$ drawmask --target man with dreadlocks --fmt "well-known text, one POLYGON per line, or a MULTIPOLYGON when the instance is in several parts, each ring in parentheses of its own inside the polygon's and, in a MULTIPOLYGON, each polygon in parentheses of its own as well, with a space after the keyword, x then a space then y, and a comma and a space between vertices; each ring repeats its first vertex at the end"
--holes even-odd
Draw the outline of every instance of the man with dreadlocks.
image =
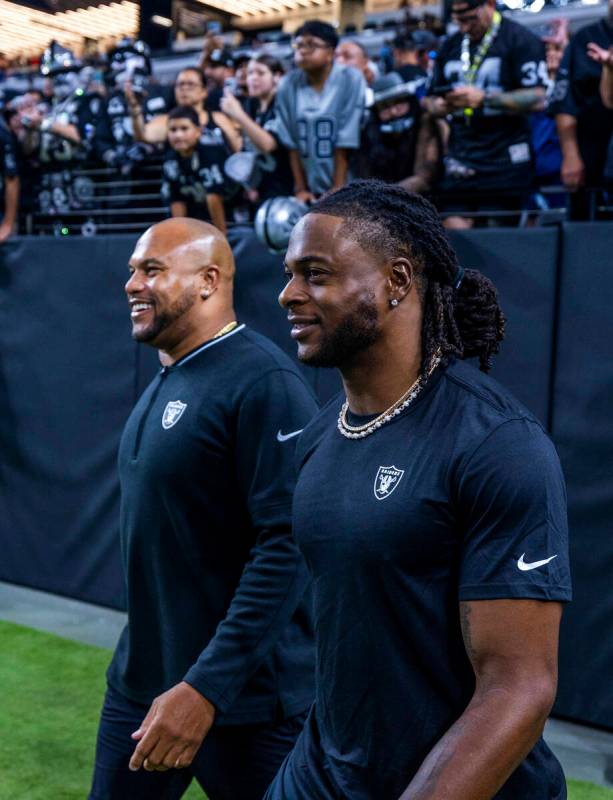
POLYGON ((563 770, 540 736, 555 695, 558 634, 562 603, 570 599, 564 483, 556 452, 538 421, 486 373, 503 337, 504 320, 493 284, 477 270, 461 269, 431 204, 393 185, 359 180, 318 201, 294 228, 286 257, 287 285, 281 295, 303 363, 340 368, 346 397, 332 400, 306 428, 297 445, 298 480, 294 498, 294 533, 312 574, 317 647, 316 700, 300 737, 266 795, 266 800, 561 800, 566 797, 563 770), (466 361, 477 358, 482 372, 466 361))

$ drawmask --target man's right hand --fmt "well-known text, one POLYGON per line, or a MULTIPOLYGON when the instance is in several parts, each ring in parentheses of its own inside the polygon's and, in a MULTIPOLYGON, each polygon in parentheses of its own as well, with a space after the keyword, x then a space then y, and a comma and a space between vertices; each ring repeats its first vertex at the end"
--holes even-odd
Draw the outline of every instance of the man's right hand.
POLYGON ((4 243, 13 233, 13 227, 3 222, 0 225, 0 244, 4 243))
POLYGON ((297 200, 303 203, 308 204, 315 202, 315 198, 314 194, 307 190, 302 190, 295 193, 295 196, 297 200))
POLYGON ((129 769, 134 772, 142 767, 148 771, 161 771, 189 767, 214 721, 216 709, 209 701, 190 685, 185 682, 181 682, 154 700, 139 729, 132 734, 132 739, 138 742, 129 764, 129 769))
POLYGON ((560 172, 562 182, 568 191, 574 192, 584 185, 585 181, 585 166, 583 161, 578 153, 570 155, 565 155, 563 158, 560 172))
POLYGON ((451 113, 453 109, 447 101, 446 97, 434 96, 429 96, 424 99, 423 104, 428 112, 435 117, 444 117, 451 113))
POLYGON ((220 108, 222 112, 231 119, 237 122, 246 114, 240 102, 232 93, 230 89, 225 87, 223 96, 220 101, 220 108))
POLYGON ((590 42, 587 46, 587 54, 589 58, 607 68, 613 69, 613 46, 607 49, 600 47, 597 43, 590 42))

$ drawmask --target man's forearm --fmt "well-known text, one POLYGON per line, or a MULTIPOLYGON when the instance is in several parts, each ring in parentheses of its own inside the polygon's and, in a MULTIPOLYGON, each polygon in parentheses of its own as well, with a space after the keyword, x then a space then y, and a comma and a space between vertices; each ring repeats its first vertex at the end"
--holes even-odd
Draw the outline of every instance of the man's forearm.
POLYGON ((304 191, 308 191, 309 188, 307 184, 304 170, 298 150, 293 149, 289 149, 289 161, 294 183, 294 189, 295 193, 304 191))
POLYGON ((534 746, 541 734, 549 708, 534 708, 526 699, 532 698, 531 687, 526 686, 523 696, 521 689, 492 689, 475 696, 464 713, 432 750, 399 800, 490 800, 501 787, 534 746))
POLYGON ((238 123, 245 134, 258 149, 266 153, 271 153, 277 149, 277 143, 274 137, 257 123, 245 112, 238 118, 238 123))
POLYGON ((187 217, 187 206, 185 202, 181 201, 172 201, 170 204, 171 217, 187 217))
POLYGON ((65 124, 54 121, 48 129, 53 134, 74 144, 81 144, 81 136, 76 126, 71 124, 65 124))
POLYGON ((600 92, 602 101, 606 108, 613 109, 613 66, 609 65, 604 65, 603 67, 600 85, 600 92))
POLYGON ((562 152, 565 157, 572 156, 578 156, 579 152, 577 136, 577 118, 568 114, 557 114, 555 118, 558 136, 562 152))
POLYGON ((4 216, 2 220, 2 224, 11 228, 15 225, 17 218, 19 205, 20 183, 19 177, 5 178, 4 206, 5 204, 4 216))
POLYGON ((529 601, 460 602, 460 621, 466 652, 475 672, 475 691, 467 708, 432 750, 399 800, 491 800, 538 741, 555 697, 557 678, 557 629, 562 609, 555 604, 540 604, 529 601), (514 637, 507 643, 500 621, 520 636, 539 631, 539 640, 519 645, 514 637))
POLYGON ((543 110, 545 105, 545 90, 540 87, 525 89, 520 89, 508 92, 503 92, 486 95, 484 102, 484 107, 487 108, 500 110, 518 114, 525 114, 537 111, 543 110))
POLYGON ((226 234, 226 219, 222 196, 215 194, 207 194, 206 200, 208 209, 213 225, 219 229, 222 233, 226 234))
POLYGON ((145 124, 143 112, 141 105, 137 102, 129 102, 129 109, 133 131, 134 140, 138 142, 146 142, 145 133, 145 124))
POLYGON ((144 125, 143 137, 142 141, 152 144, 158 144, 166 141, 167 133, 167 115, 163 114, 153 118, 144 125))
POLYGON ((451 112, 446 103, 443 97, 427 96, 422 99, 422 105, 426 112, 434 117, 441 118, 445 117, 451 112))
POLYGON ((417 141, 413 175, 402 180, 399 184, 408 191, 417 193, 428 191, 433 185, 440 156, 440 143, 435 121, 428 115, 423 116, 420 126, 417 141))
POLYGON ((236 700, 247 681, 266 657, 289 622, 302 598, 308 584, 308 574, 292 535, 290 523, 278 528, 262 531, 246 565, 225 618, 219 625, 215 634, 195 664, 187 673, 184 680, 203 695, 221 712, 226 712, 236 700))
POLYGON ((333 165, 333 188, 338 189, 346 184, 348 176, 348 169, 349 163, 347 150, 343 148, 338 148, 334 150, 333 165))

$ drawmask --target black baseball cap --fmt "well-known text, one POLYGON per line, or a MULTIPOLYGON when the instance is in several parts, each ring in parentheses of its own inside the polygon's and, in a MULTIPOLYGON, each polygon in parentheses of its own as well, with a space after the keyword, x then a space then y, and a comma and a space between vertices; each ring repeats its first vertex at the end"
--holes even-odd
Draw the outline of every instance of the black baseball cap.
MULTIPOLYGON (((416 30, 406 34, 401 34, 396 37, 393 42, 393 48, 406 51, 423 50, 429 50, 436 49, 438 45, 438 40, 436 36, 430 32, 425 30, 416 30)), ((463 0, 458 0, 458 2, 463 2, 463 0)))
POLYGON ((207 59, 207 65, 233 67, 234 65, 234 59, 232 53, 229 49, 224 47, 225 48, 217 48, 211 52, 207 59))
POLYGON ((373 101, 374 105, 399 101, 410 96, 414 95, 414 84, 405 82, 397 72, 390 72, 375 81, 372 88, 373 92, 373 101))

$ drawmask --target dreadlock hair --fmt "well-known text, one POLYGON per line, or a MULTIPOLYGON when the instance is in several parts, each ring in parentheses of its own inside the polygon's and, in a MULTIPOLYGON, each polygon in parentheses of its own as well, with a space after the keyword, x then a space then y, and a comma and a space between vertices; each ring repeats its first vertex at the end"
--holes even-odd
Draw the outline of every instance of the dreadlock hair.
POLYGON ((376 253, 386 258, 405 256, 412 265, 417 278, 416 282, 423 305, 422 340, 422 370, 426 372, 437 353, 445 365, 451 357, 462 359, 477 357, 482 371, 488 372, 504 335, 505 318, 498 304, 497 291, 491 281, 476 269, 465 269, 459 288, 455 288, 460 268, 456 254, 450 244, 435 208, 429 201, 398 186, 377 180, 356 180, 322 198, 310 208, 308 212, 341 217, 348 233, 364 250, 376 253))

